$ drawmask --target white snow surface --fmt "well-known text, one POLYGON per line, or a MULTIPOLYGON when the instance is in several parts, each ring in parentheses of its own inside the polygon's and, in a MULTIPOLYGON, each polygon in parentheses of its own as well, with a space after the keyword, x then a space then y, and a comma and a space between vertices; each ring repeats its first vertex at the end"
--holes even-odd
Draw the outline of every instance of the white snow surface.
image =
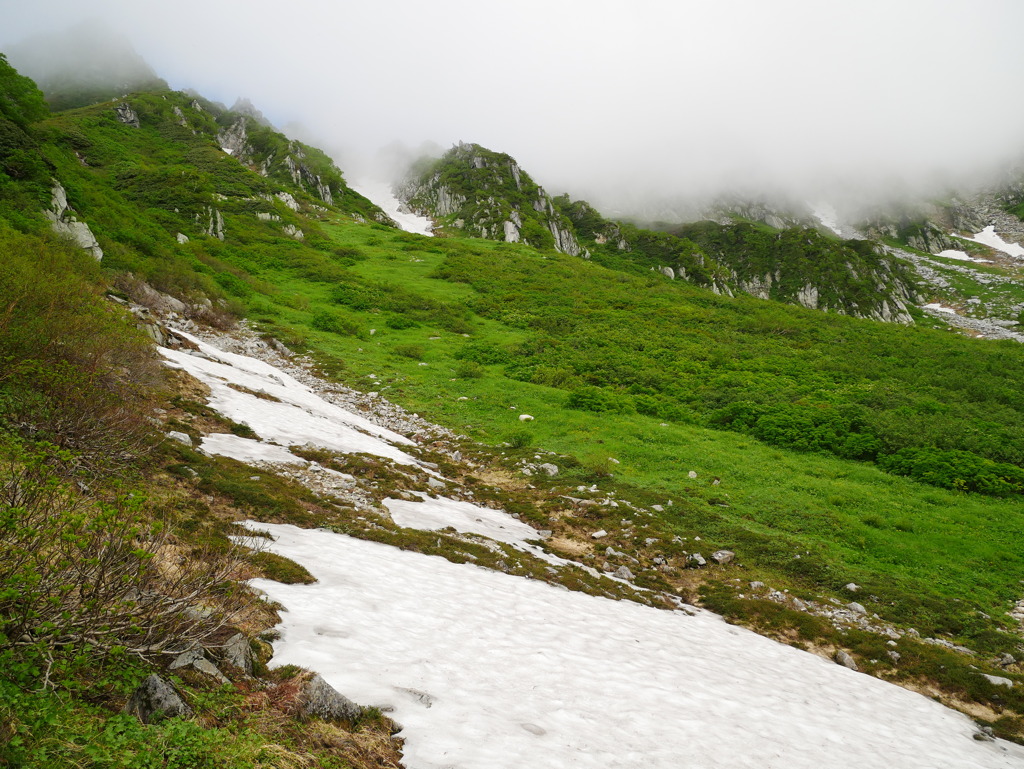
POLYGON ((943 306, 939 303, 931 303, 923 306, 923 310, 924 309, 932 310, 938 312, 956 315, 957 314, 955 309, 943 306))
POLYGON ((838 235, 843 236, 843 231, 841 226, 838 221, 838 216, 834 207, 830 204, 826 202, 818 202, 811 204, 812 215, 814 215, 822 225, 838 235))
POLYGON ((961 250, 946 249, 934 255, 956 260, 980 263, 991 263, 991 260, 978 259, 973 257, 961 250))
POLYGON ((566 564, 566 560, 550 554, 528 541, 541 539, 538 531, 505 512, 443 497, 433 498, 418 492, 423 501, 419 502, 389 498, 383 501, 393 521, 401 527, 430 531, 451 527, 459 532, 477 534, 499 542, 503 542, 555 564, 566 564))
POLYGON ((990 247, 1014 257, 1024 257, 1024 246, 1014 243, 1007 242, 995 232, 994 226, 990 225, 972 237, 966 237, 964 238, 990 247))
POLYGON ((405 210, 403 205, 394 195, 391 185, 385 182, 366 180, 350 183, 351 188, 368 199, 379 207, 393 219, 405 231, 428 236, 432 236, 433 224, 431 220, 405 210))
POLYGON ((976 742, 974 725, 965 717, 922 696, 728 624, 707 611, 691 616, 557 589, 546 584, 324 531, 250 522, 276 539, 269 549, 303 564, 320 582, 295 586, 257 579, 253 584, 285 607, 273 664, 299 664, 320 672, 338 690, 360 703, 394 708, 393 717, 403 726, 404 760, 409 769, 631 768, 730 767, 738 768, 977 769, 1024 767, 1024 749, 1006 742, 976 742))
POLYGON ((201 447, 211 453, 231 456, 242 461, 269 461, 302 462, 283 447, 307 444, 344 453, 366 453, 388 458, 402 464, 416 464, 416 460, 392 444, 413 445, 410 440, 345 409, 327 402, 309 388, 278 368, 257 359, 220 350, 194 337, 179 331, 181 335, 197 345, 200 352, 157 348, 170 366, 184 370, 210 387, 209 406, 235 422, 247 424, 264 442, 242 439, 224 434, 204 437, 201 447), (263 398, 231 388, 230 383, 270 397, 263 398))

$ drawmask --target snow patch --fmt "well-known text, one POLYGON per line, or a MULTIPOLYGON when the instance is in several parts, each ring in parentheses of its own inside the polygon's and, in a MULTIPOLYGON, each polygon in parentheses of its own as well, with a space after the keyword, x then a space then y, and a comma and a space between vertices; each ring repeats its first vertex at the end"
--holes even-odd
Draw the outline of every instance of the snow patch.
MULTIPOLYGON (((204 437, 203 448, 213 453, 222 453, 239 458, 248 451, 251 458, 263 458, 256 455, 271 451, 267 444, 285 446, 310 444, 325 449, 346 453, 366 453, 390 459, 401 464, 417 464, 416 460, 392 444, 412 445, 412 441, 369 420, 328 402, 288 374, 269 364, 247 356, 223 351, 179 330, 180 335, 198 346, 199 352, 158 348, 169 366, 184 370, 207 385, 211 391, 209 406, 231 420, 247 425, 266 442, 258 447, 225 438, 204 437)), ((282 448, 274 461, 300 462, 298 458, 282 448)))
POLYGON ((290 464, 308 464, 306 460, 296 456, 284 447, 251 439, 241 437, 231 434, 212 434, 203 437, 199 449, 209 454, 229 457, 244 462, 270 462, 290 464))
POLYGON ((966 252, 959 250, 947 249, 934 255, 960 261, 965 261, 979 263, 991 263, 991 260, 978 259, 970 256, 966 252))
POLYGON ((1017 258, 1024 257, 1024 246, 1014 243, 1007 242, 995 232, 995 227, 990 225, 972 237, 958 236, 968 240, 982 244, 1017 258))
POLYGON ((433 224, 431 220, 408 211, 400 201, 395 197, 390 184, 384 182, 364 180, 355 183, 350 183, 350 187, 368 199, 379 207, 386 213, 405 231, 428 236, 432 236, 433 224))
POLYGON ((262 523, 250 523, 276 538, 268 549, 303 564, 320 581, 312 585, 285 585, 263 579, 252 583, 286 608, 273 664, 299 664, 316 670, 343 694, 363 704, 391 707, 405 739, 404 762, 411 769, 495 769, 539 766, 556 768, 724 766, 790 769, 833 767, 924 769, 1009 769, 1024 766, 1024 748, 1003 742, 978 742, 972 721, 920 695, 730 625, 706 611, 688 615, 566 591, 541 583, 328 532, 262 523))
POLYGON ((813 216, 825 227, 840 236, 843 236, 842 228, 838 220, 838 216, 834 207, 830 204, 826 202, 810 203, 810 206, 813 216))
POLYGON ((395 523, 402 527, 430 531, 451 527, 459 532, 476 534, 487 537, 495 541, 509 544, 553 564, 567 564, 566 560, 552 555, 528 541, 541 539, 536 529, 514 518, 505 512, 443 497, 432 498, 421 492, 416 492, 423 500, 419 502, 388 498, 383 502, 395 523))
POLYGON ((946 307, 938 303, 931 303, 923 306, 923 309, 943 313, 956 315, 957 313, 955 309, 946 307))

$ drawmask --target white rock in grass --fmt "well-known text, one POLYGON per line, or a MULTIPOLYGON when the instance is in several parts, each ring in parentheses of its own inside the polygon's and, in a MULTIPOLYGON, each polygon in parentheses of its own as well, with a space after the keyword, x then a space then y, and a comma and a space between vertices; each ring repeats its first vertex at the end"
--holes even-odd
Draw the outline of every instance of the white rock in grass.
POLYGON ((605 530, 601 529, 601 530, 596 531, 591 534, 592 539, 599 539, 604 537, 608 534, 605 530))
POLYGON ((194 446, 191 437, 186 433, 178 431, 171 431, 167 433, 167 437, 171 439, 179 442, 189 447, 194 446))
POLYGON ((526 422, 533 421, 534 417, 531 415, 523 413, 519 415, 519 421, 526 422))

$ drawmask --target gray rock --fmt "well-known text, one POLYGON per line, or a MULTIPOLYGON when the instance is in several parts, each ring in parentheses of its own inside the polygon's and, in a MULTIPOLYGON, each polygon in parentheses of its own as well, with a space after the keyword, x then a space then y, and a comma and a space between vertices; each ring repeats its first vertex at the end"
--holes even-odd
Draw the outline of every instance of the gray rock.
POLYGON ((607 531, 601 529, 596 531, 591 534, 591 538, 595 539, 599 539, 607 536, 607 531))
POLYGON ((223 650, 223 657, 224 661, 243 671, 247 675, 251 675, 253 671, 253 653, 248 638, 240 632, 228 639, 223 650))
POLYGON ((735 553, 731 551, 723 549, 715 552, 709 557, 719 565, 724 565, 733 561, 735 557, 735 553))
POLYGON ((761 581, 751 581, 750 584, 750 588, 754 590, 760 589, 765 587, 765 583, 761 581))
POLYGON ((197 672, 210 677, 221 683, 230 683, 229 679, 206 657, 204 651, 199 647, 180 654, 169 666, 169 670, 178 670, 184 668, 190 668, 197 672))
POLYGON ((706 566, 707 562, 700 553, 694 553, 687 556, 686 561, 686 565, 691 568, 701 568, 706 566))
POLYGON ((858 592, 861 588, 855 583, 852 582, 845 585, 844 589, 851 592, 858 592))
POLYGON ((103 252, 95 237, 86 223, 78 221, 74 215, 74 210, 69 206, 65 190, 55 178, 51 192, 51 206, 49 210, 44 211, 44 215, 51 223, 51 228, 56 234, 69 239, 79 247, 90 252, 92 256, 98 260, 102 259, 103 252))
POLYGON ((176 241, 180 244, 185 244, 189 242, 188 236, 183 233, 179 232, 176 235, 176 241))
POLYGON ((1015 664, 1016 660, 1012 655, 1007 653, 999 654, 999 665, 1004 668, 1009 666, 1015 664))
POLYGON ((445 489, 445 483, 439 479, 433 477, 429 477, 427 482, 428 486, 434 489, 445 489))
POLYGON ((633 574, 630 569, 625 566, 619 566, 614 572, 614 576, 620 579, 628 580, 632 580, 635 578, 633 574))
POLYGON ((539 465, 538 469, 546 473, 549 477, 553 477, 557 476, 559 472, 559 468, 555 465, 551 463, 545 463, 540 465, 539 465))
POLYGON ((190 447, 194 445, 191 438, 187 433, 176 431, 171 431, 167 433, 167 437, 178 442, 190 447))
POLYGON ((1009 688, 1014 688, 1014 682, 1006 677, 994 676, 986 674, 980 674, 992 684, 998 686, 1003 686, 1009 688))
POLYGON ((318 674, 314 674, 302 684, 298 698, 299 711, 302 715, 322 718, 326 720, 339 720, 353 722, 358 718, 362 711, 360 707, 336 690, 318 674))
POLYGON ((860 671, 854 659, 844 650, 840 650, 833 656, 836 663, 854 671, 860 671))
POLYGON ((124 102, 114 107, 115 112, 118 120, 123 123, 132 127, 137 128, 141 127, 138 115, 130 106, 127 102, 124 102))
POLYGON ((697 472, 692 470, 688 472, 688 478, 693 479, 697 479, 697 472))
POLYGON ((856 602, 851 602, 845 605, 847 608, 859 614, 867 614, 866 608, 862 605, 856 602))
POLYGON ((898 663, 901 658, 901 654, 894 650, 890 649, 887 650, 887 654, 894 663, 898 663))
POLYGON ((147 677, 131 695, 125 707, 125 712, 138 718, 142 722, 147 724, 159 718, 170 718, 179 716, 190 717, 193 712, 171 684, 154 673, 147 677))

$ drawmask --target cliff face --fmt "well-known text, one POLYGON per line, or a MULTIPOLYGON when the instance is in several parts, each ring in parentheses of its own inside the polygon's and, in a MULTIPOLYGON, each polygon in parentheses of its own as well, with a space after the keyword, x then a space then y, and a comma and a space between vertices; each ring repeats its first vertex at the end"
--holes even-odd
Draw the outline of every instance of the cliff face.
POLYGON ((434 163, 416 168, 396 190, 397 197, 414 212, 434 219, 441 228, 478 237, 509 242, 520 242, 539 248, 552 248, 563 253, 587 258, 590 253, 579 243, 571 223, 556 209, 550 196, 508 155, 491 151, 474 144, 459 143, 434 163))

